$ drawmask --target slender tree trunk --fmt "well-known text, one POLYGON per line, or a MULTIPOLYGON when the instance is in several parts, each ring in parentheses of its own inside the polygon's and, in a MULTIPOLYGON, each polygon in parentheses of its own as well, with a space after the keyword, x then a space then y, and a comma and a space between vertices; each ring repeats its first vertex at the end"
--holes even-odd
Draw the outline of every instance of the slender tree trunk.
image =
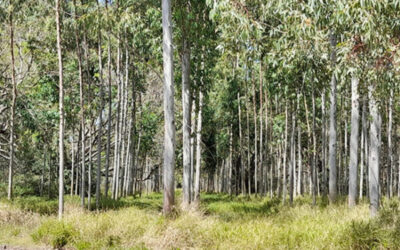
POLYGON ((201 156, 201 150, 202 150, 201 146, 202 134, 201 136, 202 130, 202 119, 203 99, 203 94, 202 90, 199 90, 199 106, 197 118, 197 122, 196 141, 196 164, 195 185, 195 191, 194 200, 195 202, 199 202, 200 196, 200 181, 201 161, 202 161, 201 156))
POLYGON ((250 176, 251 169, 250 144, 250 126, 249 111, 250 107, 247 94, 247 83, 246 85, 245 97, 246 103, 246 118, 247 140, 247 162, 246 169, 248 173, 248 194, 250 197, 251 193, 251 174, 250 176))
POLYGON ((389 162, 387 170, 387 183, 388 197, 391 198, 393 194, 393 166, 393 161, 394 163, 393 156, 392 133, 393 115, 393 96, 394 92, 392 87, 390 90, 388 118, 388 129, 387 133, 388 141, 388 156, 389 162))
POLYGON ((289 186, 290 190, 289 191, 290 205, 294 204, 293 203, 294 189, 294 181, 295 157, 295 129, 296 125, 295 120, 296 122, 296 117, 295 112, 293 112, 292 117, 291 135, 290 138, 290 156, 289 175, 289 186))
POLYGON ((366 104, 364 100, 363 101, 362 106, 363 104, 362 111, 362 123, 361 136, 361 140, 360 145, 361 143, 360 158, 360 177, 359 196, 360 201, 363 197, 363 193, 364 171, 365 161, 368 156, 366 153, 365 149, 366 135, 366 125, 365 127, 366 120, 365 116, 366 110, 366 104))
POLYGON ((171 8, 171 0, 162 0, 162 16, 163 38, 163 57, 164 79, 164 111, 165 127, 164 142, 164 168, 163 179, 164 187, 163 210, 164 214, 169 214, 172 212, 172 208, 174 204, 174 195, 175 191, 174 182, 175 152, 175 138, 174 105, 174 91, 173 60, 173 48, 172 31, 171 8))
MULTIPOLYGON (((331 90, 330 101, 330 115, 329 138, 329 169, 330 167, 329 176, 329 202, 333 204, 336 200, 337 192, 337 178, 336 155, 336 140, 337 135, 336 130, 336 77, 333 71, 330 86, 331 90)), ((332 51, 331 56, 332 65, 335 66, 336 56, 336 36, 331 33, 330 42, 332 51)))
POLYGON ((318 188, 317 183, 318 179, 317 176, 318 170, 317 172, 316 161, 317 154, 316 149, 317 145, 316 138, 316 115, 315 92, 314 87, 313 85, 312 96, 312 113, 313 117, 312 124, 312 134, 313 142, 312 165, 311 171, 312 179, 311 184, 312 194, 313 206, 317 205, 316 204, 316 202, 317 188, 318 188))
POLYGON ((379 178, 379 169, 380 147, 380 137, 381 121, 381 117, 379 111, 378 105, 375 95, 374 97, 375 88, 372 84, 369 87, 369 100, 370 114, 372 119, 370 129, 370 145, 369 164, 368 163, 369 170, 369 186, 370 208, 371 216, 375 216, 379 208, 379 196, 380 191, 379 178))
POLYGON ((349 178, 349 207, 353 207, 356 203, 357 191, 358 159, 359 131, 359 97, 358 90, 359 80, 357 77, 353 76, 351 83, 352 95, 352 100, 351 123, 351 128, 350 151, 350 155, 349 178))
POLYGON ((245 190, 245 171, 243 161, 243 148, 242 129, 241 123, 242 119, 241 108, 240 96, 239 91, 237 95, 238 107, 238 112, 239 120, 238 118, 239 132, 239 147, 240 153, 239 151, 240 157, 240 170, 241 176, 240 174, 241 187, 241 191, 242 195, 245 195, 246 191, 245 190))
POLYGON ((256 100, 256 85, 254 81, 253 82, 253 102, 254 122, 254 154, 255 158, 254 163, 254 169, 255 193, 257 196, 258 192, 258 149, 257 144, 258 146, 258 141, 257 136, 258 138, 257 125, 257 119, 256 100))
POLYGON ((263 84, 262 65, 262 57, 260 61, 259 78, 260 76, 259 83, 259 88, 260 101, 259 99, 260 105, 259 109, 260 115, 259 113, 260 127, 260 143, 259 152, 260 156, 259 160, 260 178, 260 186, 259 191, 261 196, 263 195, 265 190, 263 189, 265 188, 264 183, 264 176, 263 149, 263 84))
POLYGON ((230 133, 229 150, 229 159, 228 182, 228 186, 229 194, 232 198, 232 188, 233 190, 232 183, 232 179, 233 161, 233 124, 231 123, 230 129, 230 133))
MULTIPOLYGON (((107 76, 108 86, 108 111, 107 132, 107 139, 106 152, 105 173, 105 185, 104 190, 106 198, 108 196, 109 184, 109 172, 110 160, 111 146, 112 112, 112 97, 111 84, 112 80, 111 75, 111 50, 110 31, 108 25, 107 27, 107 48, 108 52, 107 59, 107 70, 108 78, 107 76)), ((105 0, 105 3, 107 11, 107 18, 108 16, 108 1, 110 0, 105 0)))
POLYGON ((121 127, 122 127, 120 122, 121 120, 120 115, 121 117, 121 111, 122 89, 121 72, 120 68, 121 52, 120 43, 118 39, 117 60, 117 83, 118 81, 117 106, 115 127, 114 144, 114 162, 113 177, 112 192, 112 196, 113 200, 118 198, 119 177, 120 157, 120 139, 121 141, 120 135, 121 135, 120 131, 121 127))
MULTIPOLYGON (((265 107, 265 142, 264 142, 266 150, 264 151, 267 152, 268 152, 269 149, 271 149, 270 159, 272 162, 272 149, 273 148, 269 147, 268 141, 269 143, 268 137, 269 133, 269 129, 268 125, 269 121, 269 115, 268 110, 269 106, 268 99, 268 86, 267 88, 266 86, 264 95, 265 101, 264 103, 265 107)), ((265 191, 265 195, 268 191, 268 167, 266 167, 265 170, 265 182, 266 180, 265 186, 266 184, 264 191, 265 191)), ((271 198, 272 196, 272 166, 273 165, 269 164, 267 166, 269 165, 270 173, 270 186, 271 198)), ((266 160, 268 164, 268 156, 266 156, 266 160)))
POLYGON ((134 188, 135 168, 135 159, 136 161, 135 152, 135 135, 136 115, 136 99, 135 92, 136 94, 135 85, 135 80, 132 80, 132 96, 131 117, 130 122, 131 120, 130 131, 130 142, 131 140, 130 149, 130 159, 131 157, 130 164, 130 171, 128 185, 128 195, 132 195, 134 192, 134 188))
MULTIPOLYGON (((303 193, 303 186, 302 184, 303 180, 302 157, 302 152, 301 133, 301 129, 300 116, 298 120, 299 122, 299 123, 297 127, 298 137, 297 141, 298 149, 298 170, 297 187, 297 191, 298 195, 302 195, 303 193)), ((297 105, 297 109, 300 114, 300 103, 299 105, 300 99, 300 95, 298 95, 297 105)))
POLYGON ((73 128, 72 130, 71 151, 71 159, 72 163, 71 170, 71 188, 70 193, 71 197, 73 195, 74 185, 74 178, 75 160, 75 156, 74 143, 75 145, 74 137, 75 133, 73 128))
POLYGON ((324 90, 322 91, 321 100, 322 121, 322 171, 322 192, 324 196, 327 195, 327 178, 328 180, 327 173, 326 165, 327 159, 327 139, 326 118, 326 109, 325 105, 326 101, 326 94, 324 90))
POLYGON ((182 127, 183 131, 183 145, 182 143, 183 151, 183 201, 182 205, 185 209, 190 203, 191 186, 190 171, 190 165, 191 161, 190 156, 190 149, 191 115, 191 104, 190 69, 190 47, 189 42, 185 36, 183 42, 182 62, 182 97, 183 119, 183 123, 182 127))
POLYGON ((196 126, 196 104, 194 98, 192 98, 191 113, 191 129, 190 148, 190 179, 192 180, 190 186, 191 192, 190 197, 191 195, 191 201, 195 201, 195 168, 194 163, 195 165, 195 146, 196 126))
POLYGON ((81 158, 82 158, 81 162, 82 166, 81 167, 82 171, 81 178, 82 176, 81 183, 82 188, 81 191, 81 205, 83 209, 85 200, 85 194, 84 196, 85 188, 85 126, 84 107, 83 84, 82 58, 78 31, 80 28, 78 25, 78 16, 77 9, 76 0, 73 1, 74 7, 74 17, 76 24, 75 31, 74 29, 75 36, 76 50, 78 62, 79 82, 80 104, 80 111, 81 133, 81 145, 82 143, 81 152, 81 158))
POLYGON ((64 209, 64 100, 63 77, 63 68, 62 55, 61 36, 60 11, 60 7, 62 0, 56 0, 56 18, 57 40, 58 66, 59 66, 59 113, 60 117, 59 122, 59 202, 58 217, 60 221, 63 215, 64 209))
MULTIPOLYGON (((96 208, 99 209, 100 203, 100 196, 101 176, 101 163, 102 141, 102 121, 104 105, 104 93, 103 88, 104 84, 103 77, 103 72, 102 53, 102 49, 101 44, 102 46, 101 31, 99 26, 98 37, 98 61, 99 65, 100 87, 100 102, 98 118, 99 119, 97 145, 97 160, 96 183, 96 208)), ((99 1, 101 0, 98 0, 97 4, 99 9, 99 1)), ((99 20, 98 20, 100 23, 100 17, 99 15, 99 20)), ((89 176, 91 172, 89 170, 89 176)), ((97 14, 100 15, 100 12, 97 14)))
POLYGON ((283 159, 283 199, 283 203, 284 205, 286 201, 287 187, 286 173, 287 165, 287 147, 288 141, 287 143, 288 137, 288 105, 286 101, 285 108, 285 131, 284 140, 283 159))
MULTIPOLYGON (((15 68, 14 45, 14 34, 13 11, 13 7, 11 7, 11 11, 9 19, 10 23, 10 44, 11 68, 12 72, 11 76, 12 84, 12 99, 11 104, 10 127, 10 138, 9 145, 10 149, 9 162, 8 190, 8 200, 11 200, 13 196, 13 177, 14 167, 15 147, 14 143, 15 121, 15 112, 16 106, 17 90, 16 77, 15 68)), ((10 4, 14 3, 10 0, 10 4)))
MULTIPOLYGON (((88 174, 88 202, 87 206, 89 211, 91 208, 91 197, 92 171, 92 167, 93 149, 93 144, 94 140, 92 139, 93 137, 92 130, 92 126, 90 123, 89 128, 89 155, 88 174)), ((101 157, 101 152, 97 152, 98 159, 100 155, 101 157)), ((101 123, 99 125, 101 128, 101 123)), ((97 204, 97 199, 96 202, 97 204)), ((97 208, 97 205, 96 206, 97 208)))

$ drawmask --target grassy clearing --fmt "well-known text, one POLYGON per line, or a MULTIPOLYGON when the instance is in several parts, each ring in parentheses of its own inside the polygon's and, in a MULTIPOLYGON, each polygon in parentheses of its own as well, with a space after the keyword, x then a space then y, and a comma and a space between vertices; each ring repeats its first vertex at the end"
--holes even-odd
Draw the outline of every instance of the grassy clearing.
MULTIPOLYGON (((306 249, 350 249, 368 249, 373 247, 400 248, 400 209, 397 201, 385 201, 384 208, 376 219, 369 220, 368 204, 362 203, 354 209, 348 209, 343 200, 334 206, 321 205, 313 208, 309 198, 298 198, 293 206, 283 206, 279 200, 242 197, 231 198, 227 195, 215 194, 203 194, 200 209, 184 212, 178 211, 176 219, 168 219, 161 215, 162 194, 151 194, 137 199, 130 198, 122 199, 117 202, 106 200, 101 201, 104 209, 100 211, 82 211, 79 207, 79 197, 67 197, 66 202, 66 216, 62 222, 57 221, 55 201, 29 197, 17 199, 12 204, 5 201, 0 202, 0 244, 28 247, 41 247, 45 246, 75 248, 75 249, 144 248, 156 249, 189 248, 208 249, 212 248, 227 249, 285 249, 289 248, 306 249)), ((318 204, 325 204, 322 200, 318 204)))

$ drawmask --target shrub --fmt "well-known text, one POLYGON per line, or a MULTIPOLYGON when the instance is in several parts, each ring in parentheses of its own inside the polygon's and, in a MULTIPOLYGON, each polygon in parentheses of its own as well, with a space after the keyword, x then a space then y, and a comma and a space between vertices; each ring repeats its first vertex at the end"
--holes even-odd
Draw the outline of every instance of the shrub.
POLYGON ((372 221, 353 221, 350 227, 350 231, 348 235, 350 238, 351 243, 351 247, 355 249, 370 249, 376 247, 381 244, 381 240, 380 229, 376 222, 371 220, 372 221))
POLYGON ((38 229, 31 235, 33 240, 36 242, 42 242, 53 247, 53 248, 58 249, 62 248, 73 240, 77 233, 75 229, 71 225, 61 221, 56 220, 52 219, 54 220, 49 220, 40 225, 38 229))

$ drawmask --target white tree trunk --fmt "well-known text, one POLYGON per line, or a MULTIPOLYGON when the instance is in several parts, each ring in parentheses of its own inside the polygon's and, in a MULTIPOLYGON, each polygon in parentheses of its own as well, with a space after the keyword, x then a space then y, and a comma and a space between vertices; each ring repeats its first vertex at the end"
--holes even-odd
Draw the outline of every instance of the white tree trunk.
POLYGON ((182 205, 184 209, 190 204, 191 184, 190 166, 191 162, 190 148, 191 130, 191 101, 190 78, 190 45, 185 37, 183 42, 182 65, 182 97, 183 119, 183 123, 182 127, 183 133, 183 145, 182 143, 183 151, 183 201, 182 205))
POLYGON ((379 174, 380 140, 381 118, 378 107, 378 105, 375 95, 374 97, 375 88, 372 84, 369 87, 369 100, 370 114, 372 118, 370 128, 370 144, 369 165, 368 163, 369 171, 369 186, 370 208, 371 216, 375 216, 379 208, 379 195, 380 191, 379 180, 379 174))
POLYGON ((162 0, 162 16, 163 38, 163 59, 164 81, 164 117, 165 121, 164 130, 164 150, 163 179, 164 187, 163 210, 164 214, 170 214, 172 211, 174 203, 174 195, 175 191, 174 182, 175 152, 175 138, 174 103, 174 92, 173 59, 173 44, 172 35, 171 0, 162 0))
POLYGON ((200 89, 199 91, 199 108, 197 117, 197 121, 196 142, 196 161, 195 182, 195 192, 194 199, 197 203, 198 202, 200 197, 200 181, 201 161, 201 150, 202 150, 201 146, 202 134, 201 136, 202 130, 202 118, 203 98, 203 93, 200 89))
POLYGON ((357 186, 358 164, 358 156, 359 134, 359 96, 358 91, 359 79, 353 75, 351 82, 352 99, 351 114, 351 127, 350 150, 350 155, 349 178, 349 207, 353 207, 356 203, 357 191, 357 186))
MULTIPOLYGON (((333 72, 330 85, 331 90, 330 93, 330 108, 329 141, 329 170, 330 168, 329 175, 329 199, 330 203, 334 203, 336 201, 337 193, 337 177, 336 154, 337 135, 336 128, 336 78, 333 72)), ((331 34, 330 42, 332 50, 331 59, 333 65, 335 64, 336 58, 336 39, 335 35, 331 34)))
POLYGON ((64 100, 63 77, 63 65, 62 58, 61 33, 60 14, 60 10, 61 0, 56 0, 56 18, 57 40, 58 66, 59 66, 59 113, 60 117, 59 124, 59 196, 58 217, 61 221, 63 215, 64 209, 64 100))

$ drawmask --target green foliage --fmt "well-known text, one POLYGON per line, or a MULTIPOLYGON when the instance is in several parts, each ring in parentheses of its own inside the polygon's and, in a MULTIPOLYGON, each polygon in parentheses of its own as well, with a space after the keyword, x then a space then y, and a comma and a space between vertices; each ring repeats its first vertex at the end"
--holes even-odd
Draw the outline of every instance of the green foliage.
POLYGON ((366 249, 383 248, 398 249, 400 246, 399 236, 400 228, 400 217, 399 200, 395 199, 390 200, 384 200, 384 203, 376 218, 358 221, 353 221, 343 237, 345 239, 349 239, 351 247, 355 249, 366 249))
POLYGON ((350 232, 348 236, 350 239, 352 248, 359 249, 371 249, 377 247, 381 242, 381 232, 379 226, 373 221, 359 221, 361 222, 352 221, 350 228, 350 232))
POLYGON ((36 231, 31 235, 35 242, 42 242, 49 245, 56 249, 59 249, 63 247, 72 242, 73 238, 77 235, 77 232, 72 225, 66 223, 62 221, 59 221, 54 219, 50 219, 40 225, 36 231))
POLYGON ((12 204, 21 209, 25 211, 30 212, 37 213, 41 215, 47 215, 56 214, 58 210, 58 205, 57 200, 48 200, 50 199, 34 196, 30 196, 26 197, 19 197, 15 198, 12 202, 12 204))

